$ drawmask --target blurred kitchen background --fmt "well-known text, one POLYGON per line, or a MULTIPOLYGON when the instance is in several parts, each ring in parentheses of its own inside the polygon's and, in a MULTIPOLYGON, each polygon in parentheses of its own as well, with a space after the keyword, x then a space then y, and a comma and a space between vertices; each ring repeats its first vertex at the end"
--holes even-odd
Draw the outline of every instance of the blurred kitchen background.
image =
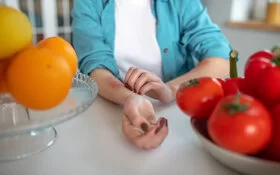
MULTIPOLYGON (((237 49, 240 53, 240 60, 238 64, 239 70, 239 74, 243 76, 243 68, 246 60, 249 55, 254 52, 261 49, 270 49, 276 45, 280 45, 280 0, 201 0, 204 5, 208 10, 208 12, 214 22, 218 24, 231 43, 234 49, 237 49)), ((0 2, 18 8, 27 14, 32 22, 34 30, 34 44, 45 37, 58 35, 71 42, 71 20, 70 16, 73 0, 0 0, 0 2)))
POLYGON ((24 12, 28 16, 31 21, 33 25, 33 42, 36 43, 40 40, 46 37, 58 35, 64 38, 71 43, 71 9, 73 4, 73 0, 0 0, 0 3, 3 3, 7 5, 12 6, 24 12))
POLYGON ((240 60, 238 63, 239 74, 243 76, 243 70, 245 62, 249 55, 258 50, 265 49, 270 49, 276 45, 280 45, 280 0, 201 0, 205 7, 207 7, 209 14, 214 22, 220 26, 223 32, 227 37, 234 48, 238 50, 240 54, 240 60))

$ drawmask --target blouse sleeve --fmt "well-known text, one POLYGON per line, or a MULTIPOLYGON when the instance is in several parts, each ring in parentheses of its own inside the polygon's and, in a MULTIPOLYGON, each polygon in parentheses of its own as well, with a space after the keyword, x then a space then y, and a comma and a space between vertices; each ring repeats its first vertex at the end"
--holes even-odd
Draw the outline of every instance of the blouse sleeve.
POLYGON ((117 77, 118 73, 117 65, 113 54, 113 50, 110 45, 106 44, 102 30, 101 23, 100 11, 103 7, 103 0, 75 0, 73 5, 72 14, 72 19, 73 45, 77 53, 79 61, 79 67, 80 71, 86 74, 90 73, 95 69, 100 68, 104 68, 109 70, 113 75, 117 77))

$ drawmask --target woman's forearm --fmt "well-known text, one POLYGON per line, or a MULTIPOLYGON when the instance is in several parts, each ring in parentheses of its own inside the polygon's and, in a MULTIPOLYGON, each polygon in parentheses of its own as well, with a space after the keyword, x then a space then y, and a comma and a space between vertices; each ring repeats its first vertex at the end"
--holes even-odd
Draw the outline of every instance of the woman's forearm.
POLYGON ((173 93, 173 97, 175 98, 176 91, 177 91, 179 87, 182 83, 191 79, 206 76, 219 78, 223 78, 226 77, 229 73, 229 61, 225 59, 219 58, 207 58, 197 65, 198 66, 189 72, 169 82, 167 82, 167 85, 172 89, 173 93))
POLYGON ((127 89, 121 81, 114 77, 112 73, 109 71, 105 69, 96 69, 91 73, 91 77, 95 80, 98 85, 99 89, 99 95, 113 102, 118 104, 123 105, 128 96, 129 96, 134 93, 133 92, 127 89))

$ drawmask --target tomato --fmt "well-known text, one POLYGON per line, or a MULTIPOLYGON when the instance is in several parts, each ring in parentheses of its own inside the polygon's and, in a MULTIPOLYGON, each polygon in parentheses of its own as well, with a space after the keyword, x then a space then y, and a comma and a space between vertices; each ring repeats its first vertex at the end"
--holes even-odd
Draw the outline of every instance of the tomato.
POLYGON ((248 61, 255 59, 261 58, 265 58, 271 60, 275 57, 274 56, 272 52, 268 50, 261 50, 259 51, 258 51, 253 54, 249 57, 248 61))
POLYGON ((203 119, 207 119, 210 115, 218 102, 224 95, 222 87, 218 80, 214 78, 206 77, 201 77, 203 78, 193 79, 188 81, 182 84, 176 94, 176 101, 179 108, 187 115, 193 118, 203 119))
POLYGON ((280 67, 278 67, 275 63, 272 67, 268 67, 262 71, 261 72, 258 79, 259 82, 257 88, 256 86, 257 94, 258 96, 263 103, 269 106, 273 105, 280 101, 280 67))
POLYGON ((272 67, 273 65, 272 61, 265 58, 258 58, 248 61, 246 65, 245 66, 245 72, 244 70, 245 78, 245 86, 249 88, 247 89, 251 89, 251 95, 255 97, 257 96, 256 89, 256 88, 260 82, 259 79, 260 75, 264 69, 268 67, 272 67))
POLYGON ((268 146, 262 154, 261 158, 262 157, 270 160, 279 161, 280 161, 280 103, 274 107, 271 111, 271 114, 273 118, 274 124, 274 134, 272 140, 268 146))
POLYGON ((257 100, 250 96, 242 94, 238 94, 225 97, 219 102, 213 112, 208 121, 208 131, 210 136, 215 143, 220 146, 226 149, 243 154, 254 154, 258 153, 264 149, 268 145, 272 138, 273 130, 273 124, 272 119, 269 113, 263 104, 257 100))

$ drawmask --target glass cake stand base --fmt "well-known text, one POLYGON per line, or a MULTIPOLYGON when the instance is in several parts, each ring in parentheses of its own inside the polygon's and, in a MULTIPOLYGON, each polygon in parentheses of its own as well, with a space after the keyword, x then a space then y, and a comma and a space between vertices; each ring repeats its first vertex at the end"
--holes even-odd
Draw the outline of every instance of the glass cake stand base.
POLYGON ((52 127, 44 129, 43 130, 31 131, 27 133, 3 138, 0 139, 0 162, 12 161, 17 160, 31 156, 37 153, 39 153, 45 150, 54 144, 56 140, 57 136, 57 131, 52 127))
POLYGON ((98 91, 98 87, 95 81, 88 76, 78 72, 73 79, 72 83, 72 87, 64 101, 60 104, 53 108, 48 110, 38 111, 26 108, 14 100, 10 94, 0 94, 0 162, 7 161, 17 160, 28 157, 45 150, 55 143, 57 136, 57 132, 54 127, 59 124, 66 122, 86 111, 92 104, 96 98, 98 91))

